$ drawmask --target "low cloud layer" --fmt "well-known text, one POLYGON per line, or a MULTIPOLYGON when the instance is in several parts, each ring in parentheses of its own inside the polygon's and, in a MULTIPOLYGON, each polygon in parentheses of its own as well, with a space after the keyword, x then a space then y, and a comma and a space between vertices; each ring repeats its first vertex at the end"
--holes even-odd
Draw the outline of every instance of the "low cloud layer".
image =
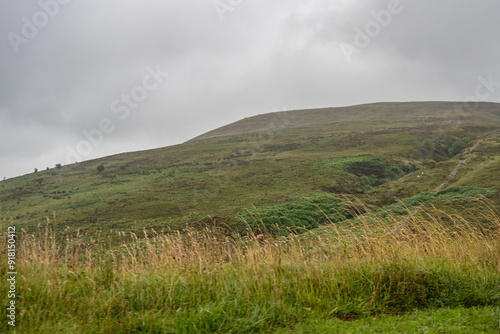
POLYGON ((0 178, 15 176, 78 159, 85 160, 121 152, 160 147, 180 143, 207 131, 245 117, 278 110, 350 105, 379 101, 464 100, 473 98, 500 103, 500 22, 495 16, 500 10, 500 2, 491 0, 475 2, 465 0, 445 1, 332 1, 321 0, 310 3, 279 0, 275 1, 223 0, 198 2, 151 0, 114 2, 65 0, 40 0, 31 2, 1 2, 0 8, 0 178))

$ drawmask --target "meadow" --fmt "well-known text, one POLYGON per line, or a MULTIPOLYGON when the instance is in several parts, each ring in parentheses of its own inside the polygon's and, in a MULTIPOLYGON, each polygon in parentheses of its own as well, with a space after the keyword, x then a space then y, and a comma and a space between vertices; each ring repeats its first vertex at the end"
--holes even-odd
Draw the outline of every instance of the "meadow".
MULTIPOLYGON (((7 237, 7 227, 16 226, 17 312, 16 328, 0 322, 0 332, 31 333, 395 333, 497 333, 499 328, 500 274, 500 105, 482 102, 475 111, 464 110, 462 104, 449 102, 387 103, 266 114, 248 118, 210 132, 179 145, 139 152, 133 152, 50 168, 0 182, 0 232, 7 237)), ((1 278, 5 282, 8 270, 7 261, 0 262, 1 278)), ((0 284, 0 293, 7 296, 8 284, 0 284)), ((7 238, 2 238, 2 249, 7 249, 7 238)))
MULTIPOLYGON (((116 231, 96 234, 94 240, 87 242, 77 237, 60 242, 54 231, 55 222, 51 218, 33 234, 23 232, 18 235, 18 302, 22 305, 15 333, 253 333, 375 332, 399 333, 404 329, 416 333, 440 332, 447 333, 497 332, 500 271, 500 215, 488 201, 482 201, 473 219, 447 213, 430 206, 409 219, 399 231, 391 232, 392 227, 401 221, 401 215, 391 214, 382 217, 375 213, 365 213, 351 219, 300 234, 292 233, 276 237, 251 231, 228 234, 228 230, 215 227, 167 233, 144 229, 140 235, 130 232, 116 231), (123 240, 116 246, 116 238, 123 240)), ((2 333, 9 329, 5 321, 0 324, 2 333)), ((6 285, 1 285, 0 293, 7 294, 6 285)), ((2 273, 7 271, 6 264, 2 263, 2 273)))

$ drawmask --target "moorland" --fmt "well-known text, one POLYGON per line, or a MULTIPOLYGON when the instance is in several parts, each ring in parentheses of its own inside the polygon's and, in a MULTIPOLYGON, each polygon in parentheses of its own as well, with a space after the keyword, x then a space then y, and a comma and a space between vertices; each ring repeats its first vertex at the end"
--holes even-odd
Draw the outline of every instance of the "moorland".
MULTIPOLYGON (((378 103, 348 107, 277 112, 250 117, 209 132, 178 145, 146 151, 127 153, 51 168, 0 182, 0 221, 4 235, 12 224, 17 227, 19 324, 14 330, 2 322, 1 331, 16 330, 20 333, 227 333, 250 332, 274 333, 363 332, 441 332, 446 333, 497 332, 500 271, 500 104, 479 102, 474 110, 459 102, 410 102, 406 103, 378 103)), ((1 264, 3 276, 8 271, 5 263, 1 264)), ((2 295, 8 286, 0 286, 2 295)))

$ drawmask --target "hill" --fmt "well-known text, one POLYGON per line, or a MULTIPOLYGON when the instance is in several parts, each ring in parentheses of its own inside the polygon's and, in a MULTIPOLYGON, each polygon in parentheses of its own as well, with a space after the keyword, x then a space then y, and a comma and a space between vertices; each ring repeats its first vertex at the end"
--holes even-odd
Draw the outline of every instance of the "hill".
MULTIPOLYGON (((460 102, 413 102, 408 103, 381 103, 339 108, 288 111, 251 117, 209 132, 183 144, 147 151, 126 153, 31 174, 0 182, 0 215, 4 221, 15 221, 27 229, 34 228, 55 212, 59 229, 85 232, 97 228, 137 231, 145 227, 164 229, 218 223, 237 226, 241 216, 268 214, 273 217, 268 223, 293 224, 304 217, 304 196, 329 208, 337 205, 338 195, 353 195, 370 205, 384 206, 437 188, 469 153, 469 148, 481 139, 482 143, 472 153, 468 162, 445 187, 460 189, 470 187, 498 201, 500 185, 500 104, 481 103, 476 110, 466 110, 460 102), (293 212, 295 217, 282 216, 282 212, 293 212), (97 172, 98 165, 104 165, 104 171, 97 172)), ((320 218, 310 220, 312 228, 322 223, 320 218)))
POLYGON ((492 117, 496 122, 498 115, 498 106, 494 104, 482 104, 480 109, 477 113, 465 111, 461 103, 437 102, 412 102, 408 103, 378 103, 344 107, 315 109, 309 110, 296 110, 270 113, 247 118, 206 133, 191 140, 193 141, 226 136, 242 135, 285 128, 289 129, 324 127, 341 130, 375 128, 380 127, 385 128, 402 126, 410 124, 453 123, 458 124, 466 120, 471 122, 474 117, 479 124, 486 121, 492 117))
MULTIPOLYGON (((255 116, 210 132, 183 144, 149 151, 127 153, 39 172, 0 182, 0 228, 10 261, 2 261, 2 279, 11 283, 0 285, 0 293, 6 296, 15 292, 16 310, 9 309, 9 317, 16 316, 15 332, 30 333, 268 333, 355 332, 450 331, 456 333, 498 333, 498 283, 500 279, 500 104, 481 103, 476 110, 465 110, 461 103, 429 102, 425 103, 384 103, 350 107, 284 112, 255 116), (16 226, 16 235, 7 236, 7 226, 16 226)), ((13 331, 7 321, 0 323, 0 332, 13 331)))

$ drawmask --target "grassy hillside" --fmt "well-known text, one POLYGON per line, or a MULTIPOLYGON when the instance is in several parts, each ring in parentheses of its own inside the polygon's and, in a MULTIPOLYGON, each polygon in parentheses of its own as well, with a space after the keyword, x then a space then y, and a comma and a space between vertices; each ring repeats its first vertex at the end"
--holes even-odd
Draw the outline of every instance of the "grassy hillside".
MULTIPOLYGON (((16 226, 17 314, 16 329, 0 322, 0 332, 27 333, 229 333, 414 332, 497 333, 500 271, 500 104, 481 103, 476 111, 463 110, 461 103, 429 102, 425 103, 384 103, 350 107, 283 112, 248 118, 210 132, 181 145, 140 152, 133 152, 51 169, 0 182, 0 233, 6 236, 6 226, 16 226)), ((9 269, 6 261, 0 262, 1 278, 5 283, 9 269)), ((0 293, 7 296, 9 284, 0 284, 0 293)), ((7 250, 7 238, 2 238, 2 248, 7 250)))
POLYGON ((493 190, 492 198, 498 200, 500 161, 500 104, 483 103, 474 111, 464 110, 461 104, 448 102, 429 102, 425 103, 383 103, 349 107, 283 112, 252 117, 210 132, 184 144, 154 150, 122 154, 52 169, 0 182, 0 217, 6 221, 14 221, 27 229, 35 227, 55 212, 59 230, 88 232, 96 228, 140 231, 143 227, 183 229, 188 225, 223 223, 237 226, 238 217, 254 207, 262 209, 295 201, 299 195, 355 195, 368 204, 381 206, 434 189, 440 185, 461 160, 467 157, 469 147, 479 139, 484 141, 474 152, 471 159, 447 187, 471 186, 493 190), (98 165, 104 165, 104 171, 97 172, 98 165))
POLYGON ((397 127, 430 124, 460 124, 465 121, 469 124, 484 124, 490 120, 498 122, 499 111, 497 104, 483 103, 478 110, 466 111, 460 103, 440 102, 411 102, 409 103, 378 103, 345 107, 304 110, 298 110, 270 113, 247 118, 234 123, 209 132, 193 139, 193 141, 225 136, 240 135, 273 129, 280 129, 284 127, 288 129, 295 129, 307 127, 319 128, 341 131, 376 129, 384 129, 397 127))

